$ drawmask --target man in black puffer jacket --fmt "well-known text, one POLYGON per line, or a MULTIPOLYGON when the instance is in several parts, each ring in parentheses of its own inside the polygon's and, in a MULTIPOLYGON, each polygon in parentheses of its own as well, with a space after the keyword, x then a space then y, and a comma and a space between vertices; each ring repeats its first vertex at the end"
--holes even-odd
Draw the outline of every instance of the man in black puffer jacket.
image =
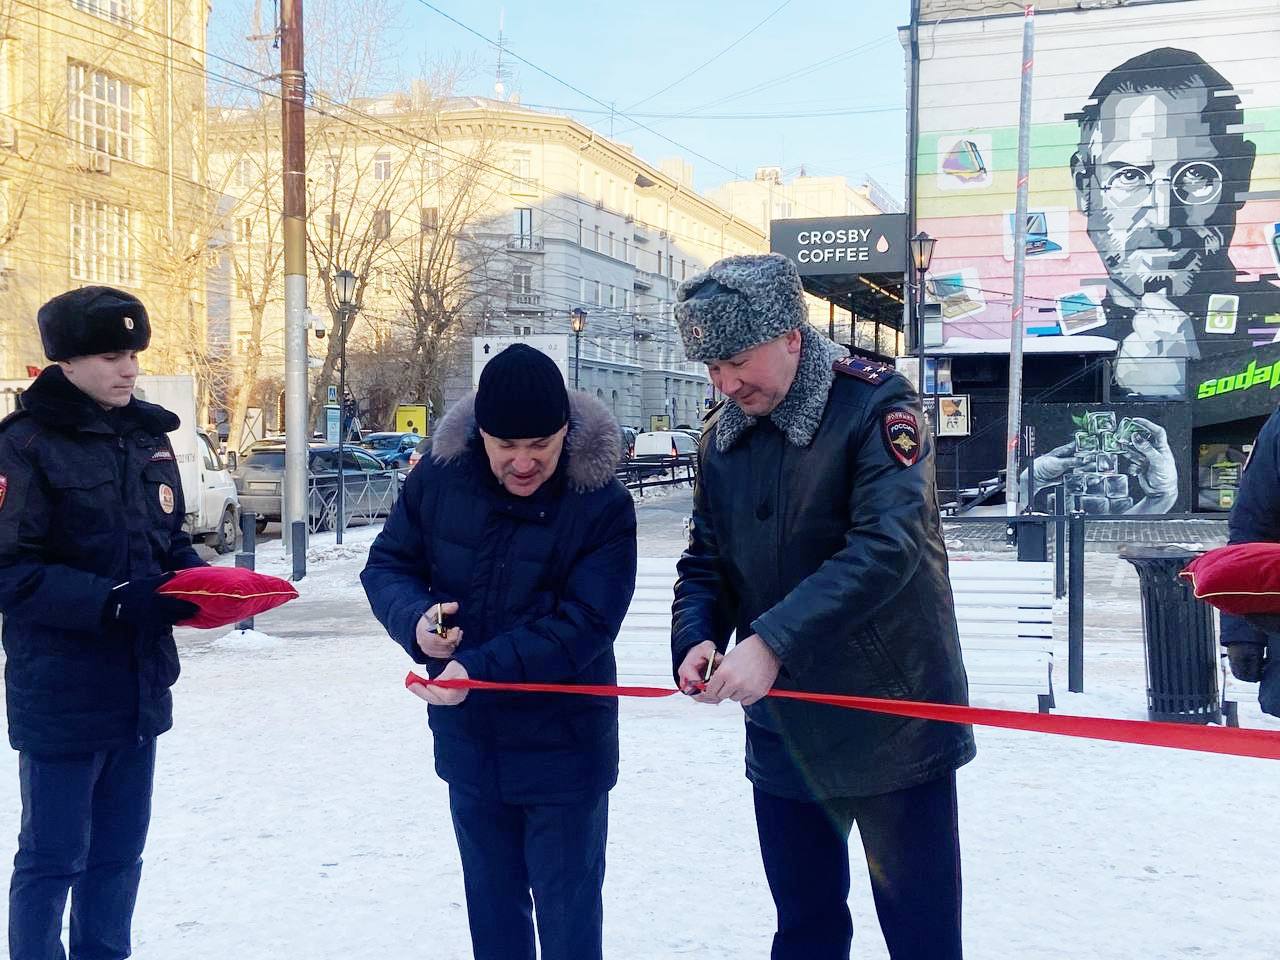
POLYGON ((709 663, 716 669, 699 700, 736 700, 746 708, 746 772, 752 782, 764 865, 778 913, 773 960, 847 960, 850 947, 848 835, 856 821, 866 850, 877 911, 892 960, 957 960, 960 956, 960 873, 955 770, 975 754, 968 726, 907 719, 794 701, 761 699, 771 688, 962 704, 967 694, 934 484, 932 445, 913 389, 891 367, 851 357, 811 327, 799 275, 791 261, 777 255, 727 257, 679 288, 676 315, 689 359, 706 362, 713 382, 728 398, 703 429, 688 549, 678 564, 672 645, 677 681, 695 693, 709 663))
MULTIPOLYGON (((509 682, 615 684, 613 644, 635 588, 636 524, 633 501, 614 476, 621 439, 618 424, 599 401, 581 392, 570 397, 553 360, 520 343, 500 352, 485 366, 476 396, 455 406, 439 425, 429 451, 409 476, 403 495, 373 546, 361 578, 375 614, 395 640, 434 677, 509 682)), ((618 709, 613 697, 454 691, 425 690, 437 772, 449 785, 450 808, 462 861, 474 956, 479 960, 535 960, 532 907, 536 906, 542 960, 593 960, 602 954, 602 902, 608 798, 618 772, 618 709)))
POLYGON ((197 612, 191 604, 154 592, 177 569, 203 565, 182 526, 185 511, 175 455, 166 435, 180 425, 175 414, 132 397, 139 352, 149 346, 150 326, 144 306, 130 294, 104 287, 86 287, 55 297, 37 315, 49 365, 20 398, 20 408, 0 423, 0 611, 4 616, 5 684, 10 743, 18 753, 23 815, 8 907, 11 960, 49 960, 64 956, 60 936, 67 894, 72 891, 70 956, 112 960, 130 956, 130 928, 149 820, 156 737, 172 726, 171 686, 180 672, 171 625, 197 612))

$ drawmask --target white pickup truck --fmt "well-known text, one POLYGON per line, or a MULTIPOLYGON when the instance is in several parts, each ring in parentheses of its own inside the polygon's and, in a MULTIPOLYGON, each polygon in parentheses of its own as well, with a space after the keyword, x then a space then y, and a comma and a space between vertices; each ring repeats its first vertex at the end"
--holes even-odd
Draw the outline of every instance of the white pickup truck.
MULTIPOLYGON (((194 539, 201 540, 220 553, 234 552, 238 541, 239 503, 234 482, 211 439, 198 427, 194 379, 191 375, 171 376, 148 376, 137 377, 135 395, 144 400, 161 405, 177 415, 181 421, 180 427, 169 434, 179 469, 187 512, 186 527, 194 539)), ((18 396, 31 384, 32 380, 0 380, 0 419, 16 408, 18 396)))

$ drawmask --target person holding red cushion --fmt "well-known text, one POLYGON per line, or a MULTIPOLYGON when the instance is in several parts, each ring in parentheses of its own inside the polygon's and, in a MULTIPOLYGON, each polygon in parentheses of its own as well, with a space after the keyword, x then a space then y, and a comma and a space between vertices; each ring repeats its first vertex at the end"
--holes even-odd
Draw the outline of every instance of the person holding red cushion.
POLYGON ((61 925, 67 898, 71 894, 70 957, 74 960, 121 960, 131 955, 131 923, 150 813, 156 737, 172 725, 171 687, 180 670, 171 625, 198 612, 194 604, 156 592, 177 570, 203 565, 182 527, 185 511, 176 459, 166 434, 179 426, 177 415, 132 396, 140 352, 150 344, 150 324, 144 305, 127 292, 94 285, 63 293, 39 308, 38 323, 49 365, 20 397, 20 408, 0 423, 0 587, 9 739, 18 754, 22 815, 9 902, 9 954, 12 960, 62 960, 61 925))
MULTIPOLYGON (((1280 542, 1280 409, 1272 414, 1259 433, 1242 474, 1236 501, 1229 517, 1229 543, 1280 542)), ((1260 682, 1259 705, 1266 712, 1280 717, 1280 616, 1272 614, 1237 616, 1224 613, 1221 617, 1221 641, 1225 648, 1233 675, 1244 682, 1260 682)))

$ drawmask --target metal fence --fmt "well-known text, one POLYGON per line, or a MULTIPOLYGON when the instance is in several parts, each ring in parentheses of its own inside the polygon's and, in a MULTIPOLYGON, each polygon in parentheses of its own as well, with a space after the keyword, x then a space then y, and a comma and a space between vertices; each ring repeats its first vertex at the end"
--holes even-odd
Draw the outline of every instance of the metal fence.
POLYGON ((642 497, 646 488, 680 485, 694 485, 697 473, 697 454, 683 454, 672 456, 632 459, 621 462, 616 469, 617 478, 629 489, 639 491, 642 497))
MULTIPOLYGON (((343 529, 354 521, 366 523, 387 517, 398 498, 403 484, 402 476, 396 469, 369 471, 358 475, 351 473, 345 474, 343 529)), ((338 525, 337 485, 335 477, 313 476, 308 477, 308 529, 312 533, 334 530, 338 525)))

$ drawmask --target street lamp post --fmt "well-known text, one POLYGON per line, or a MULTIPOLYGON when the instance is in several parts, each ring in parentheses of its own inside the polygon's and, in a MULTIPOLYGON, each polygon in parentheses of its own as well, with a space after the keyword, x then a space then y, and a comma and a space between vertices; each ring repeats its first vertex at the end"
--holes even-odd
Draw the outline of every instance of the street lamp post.
POLYGON ((571 325, 575 336, 574 389, 579 390, 580 374, 580 338, 586 324, 587 313, 583 308, 579 307, 573 310, 571 316, 571 325))
MULTIPOLYGON (((910 240, 910 246, 916 281, 916 325, 915 329, 919 374, 919 388, 923 406, 927 378, 926 368, 924 306, 925 306, 925 279, 930 266, 936 240, 924 232, 920 232, 910 240)), ((937 422, 940 418, 935 409, 932 426, 936 437, 937 422)), ((936 396, 937 375, 935 371, 934 388, 932 392, 935 408, 937 404, 936 396)))
POLYGON ((345 524, 345 453, 346 425, 345 421, 346 391, 345 387, 347 334, 351 316, 354 312, 354 298, 357 285, 357 277, 350 270, 339 270, 334 277, 335 291, 339 306, 340 330, 340 352, 338 404, 339 409, 338 472, 336 534, 336 543, 342 544, 345 524))

